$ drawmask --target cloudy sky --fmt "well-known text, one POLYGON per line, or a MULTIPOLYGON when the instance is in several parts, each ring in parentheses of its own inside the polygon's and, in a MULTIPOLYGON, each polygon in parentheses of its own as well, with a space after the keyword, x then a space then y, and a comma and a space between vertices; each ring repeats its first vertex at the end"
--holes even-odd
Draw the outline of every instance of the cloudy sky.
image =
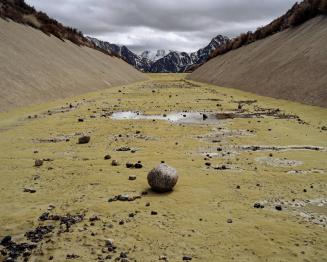
POLYGON ((26 0, 27 3, 44 12, 66 25, 80 29, 83 33, 109 42, 128 46, 133 51, 139 53, 144 50, 155 50, 160 49, 184 51, 194 51, 208 44, 215 35, 221 34, 233 37, 243 32, 254 30, 260 26, 264 25, 286 12, 296 1, 292 0, 177 0, 55 0, 26 0))

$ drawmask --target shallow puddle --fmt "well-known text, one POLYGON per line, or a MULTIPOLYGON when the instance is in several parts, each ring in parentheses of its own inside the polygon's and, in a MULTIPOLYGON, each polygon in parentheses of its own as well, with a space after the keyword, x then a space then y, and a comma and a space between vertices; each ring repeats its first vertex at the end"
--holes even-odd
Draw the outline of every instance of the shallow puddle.
POLYGON ((123 112, 116 112, 111 114, 111 119, 118 120, 162 120, 171 122, 176 123, 194 123, 209 124, 213 124, 218 123, 220 119, 218 118, 216 114, 209 113, 211 114, 196 112, 178 112, 159 115, 149 115, 143 114, 140 112, 127 111, 123 112))

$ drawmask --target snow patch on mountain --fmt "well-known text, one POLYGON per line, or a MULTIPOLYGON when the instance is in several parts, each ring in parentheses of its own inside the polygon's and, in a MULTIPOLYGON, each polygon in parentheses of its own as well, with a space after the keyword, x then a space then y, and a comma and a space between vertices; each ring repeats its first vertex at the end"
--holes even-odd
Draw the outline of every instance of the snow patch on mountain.
POLYGON ((211 41, 206 47, 202 48, 195 52, 191 53, 182 52, 174 51, 170 50, 170 51, 163 50, 151 51, 147 50, 138 55, 131 51, 125 46, 121 46, 107 42, 102 41, 95 38, 89 37, 87 38, 90 40, 97 46, 105 50, 110 53, 114 54, 120 57, 133 66, 139 70, 143 72, 164 73, 177 73, 189 71, 189 69, 196 65, 200 65, 207 61, 210 56, 215 49, 224 44, 229 40, 226 36, 219 35, 214 38, 211 41))

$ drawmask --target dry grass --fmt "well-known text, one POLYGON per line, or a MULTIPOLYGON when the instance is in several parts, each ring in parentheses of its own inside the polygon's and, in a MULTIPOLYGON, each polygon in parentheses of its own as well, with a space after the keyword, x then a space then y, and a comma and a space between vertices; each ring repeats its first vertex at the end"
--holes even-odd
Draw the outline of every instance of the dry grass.
MULTIPOLYGON (((43 261, 54 255, 54 261, 63 261, 68 253, 80 255, 79 261, 93 261, 106 256, 102 251, 108 238, 114 239, 117 250, 115 257, 126 250, 131 261, 157 261, 160 255, 166 255, 170 261, 181 261, 183 255, 192 255, 194 261, 263 261, 268 258, 272 261, 323 261, 326 256, 326 229, 304 221, 296 214, 284 208, 282 213, 267 205, 263 210, 253 209, 253 203, 259 200, 270 199, 300 200, 326 198, 326 151, 297 151, 273 152, 273 157, 302 161, 303 165, 295 168, 303 170, 320 169, 324 172, 294 175, 286 173, 294 167, 273 167, 260 164, 255 159, 259 157, 268 157, 269 152, 243 152, 235 157, 227 155, 209 160, 215 165, 231 163, 240 169, 228 170, 207 169, 200 149, 215 149, 219 146, 226 147, 233 145, 313 145, 327 147, 326 131, 321 131, 320 127, 327 124, 325 109, 256 96, 242 91, 196 83, 193 87, 180 88, 175 87, 183 75, 151 75, 152 81, 117 87, 69 99, 22 109, 0 115, 0 167, 0 236, 12 235, 15 241, 24 241, 23 234, 41 223, 38 218, 52 204, 56 206, 52 213, 60 214, 86 212, 86 220, 72 227, 69 233, 49 235, 32 254, 32 260, 43 261), (257 106, 279 108, 288 113, 297 114, 311 125, 303 125, 294 120, 283 120, 274 118, 225 120, 216 126, 196 125, 174 125, 161 121, 115 121, 100 116, 104 111, 139 110, 149 114, 188 110, 218 112, 237 108, 237 100, 258 100, 257 106), (151 193, 133 202, 107 202, 110 197, 123 193, 136 194, 148 188, 146 180, 147 172, 162 160, 176 168, 181 176, 174 193, 161 195, 151 193), (255 131, 248 136, 221 137, 221 143, 196 138, 208 134, 249 129, 255 131), (106 153, 122 163, 142 161, 144 168, 139 170, 128 169, 123 165, 115 167, 102 158, 106 153), (70 104, 76 105, 76 101, 82 104, 64 113, 48 115, 46 111, 70 104), (55 143, 39 143, 36 139, 45 138, 67 135, 72 140, 55 143), (86 145, 78 145, 76 131, 91 135, 91 142, 86 145), (122 145, 140 149, 135 154, 114 151, 122 145), (53 162, 47 162, 40 168, 33 167, 35 158, 52 158, 53 162), (101 221, 95 221, 92 227, 87 219, 96 213, 101 221), (35 194, 23 193, 23 186, 37 189, 35 194), (137 175, 136 181, 128 181, 129 175, 137 175), (28 115, 38 114, 38 119, 28 119, 28 115), (158 216, 152 216, 150 211, 158 211, 158 216), (229 217, 234 221, 231 225, 226 222, 229 217), (84 118, 85 122, 79 123, 77 118, 84 118), (136 214, 134 218, 129 217, 130 212, 136 214), (125 225, 118 225, 121 220, 125 221, 125 225), (152 137, 146 141, 140 137, 152 137), (220 103, 211 99, 221 99, 220 103)), ((243 108, 252 111, 255 105, 250 105, 243 108)))

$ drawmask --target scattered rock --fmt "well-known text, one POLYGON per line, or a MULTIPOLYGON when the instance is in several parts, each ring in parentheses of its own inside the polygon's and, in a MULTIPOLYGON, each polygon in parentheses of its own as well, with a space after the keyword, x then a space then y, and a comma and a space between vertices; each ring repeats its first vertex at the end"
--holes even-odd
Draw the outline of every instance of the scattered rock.
POLYGON ((160 257, 159 255, 159 260, 168 261, 168 260, 167 256, 161 255, 160 257))
POLYGON ((151 211, 151 215, 157 215, 159 213, 156 211, 151 211))
POLYGON ((129 178, 130 181, 132 181, 136 180, 136 176, 134 175, 130 175, 129 178))
POLYGON ((31 254, 28 252, 36 248, 37 246, 36 244, 20 243, 16 243, 12 240, 11 236, 7 236, 3 238, 1 242, 1 245, 5 247, 2 251, 2 253, 5 253, 7 257, 6 261, 10 262, 17 261, 18 257, 19 257, 25 254, 25 258, 26 257, 31 254))
POLYGON ((208 117, 208 115, 204 114, 203 115, 203 120, 206 120, 208 117))
POLYGON ((96 215, 94 215, 90 217, 89 220, 90 222, 99 221, 100 220, 98 216, 96 215))
POLYGON ((81 136, 80 138, 79 136, 78 143, 79 144, 86 144, 90 142, 90 136, 81 136))
POLYGON ((128 253, 126 252, 121 252, 120 254, 120 258, 128 258, 128 253))
POLYGON ((282 206, 280 205, 276 205, 275 208, 276 210, 281 211, 282 211, 282 206))
POLYGON ((143 168, 143 165, 140 163, 136 163, 135 165, 134 163, 134 168, 139 169, 143 168))
POLYGON ((66 259, 69 259, 67 260, 71 259, 75 259, 80 258, 80 256, 75 254, 67 254, 66 257, 66 259))
POLYGON ((49 211, 55 209, 56 207, 52 204, 51 203, 48 207, 48 209, 49 211))
POLYGON ((111 165, 114 166, 118 166, 121 164, 116 160, 112 160, 112 161, 111 165))
POLYGON ((261 208, 260 209, 264 208, 264 205, 258 202, 257 201, 254 205, 254 208, 259 208, 257 209, 261 208))
POLYGON ((114 243, 114 240, 110 239, 108 239, 105 241, 105 245, 109 252, 114 252, 116 249, 117 248, 114 243))
POLYGON ((83 118, 79 118, 78 121, 79 122, 84 122, 84 119, 83 118))
POLYGON ((0 244, 3 246, 6 246, 11 242, 12 238, 11 236, 6 236, 1 240, 0 244))
POLYGON ((130 162, 127 162, 126 165, 127 168, 134 168, 134 164, 130 162))
POLYGON ((133 201, 137 199, 140 199, 141 197, 140 195, 132 196, 126 194, 124 195, 118 195, 113 197, 108 200, 108 202, 123 201, 123 202, 126 201, 133 201))
POLYGON ((112 157, 108 154, 104 156, 104 160, 110 160, 111 158, 112 157))
POLYGON ((115 150, 119 152, 124 152, 131 151, 131 148, 129 147, 121 147, 117 149, 115 150))
POLYGON ((39 226, 35 229, 27 232, 28 233, 25 233, 26 238, 32 242, 37 243, 41 241, 45 235, 49 234, 50 233, 54 230, 54 226, 52 225, 48 225, 50 226, 39 226))
POLYGON ((23 192, 30 193, 36 193, 36 190, 34 189, 28 188, 24 188, 23 192))
POLYGON ((84 215, 82 214, 71 215, 69 214, 63 216, 59 215, 51 215, 47 212, 44 212, 39 218, 40 221, 59 221, 60 223, 60 225, 65 225, 66 227, 66 231, 69 231, 69 228, 73 225, 77 223, 82 222, 84 219, 84 215))
POLYGON ((183 258, 183 261, 191 261, 192 260, 192 256, 183 256, 182 260, 183 258))
POLYGON ((230 219, 227 219, 227 223, 229 223, 229 224, 234 222, 231 220, 233 219, 228 218, 230 219))
POLYGON ((35 162, 35 167, 39 167, 42 166, 44 161, 40 159, 36 159, 35 162))
POLYGON ((178 175, 176 169, 173 168, 165 164, 160 164, 160 165, 153 169, 148 173, 147 179, 149 184, 152 189, 153 190, 157 192, 167 192, 171 191, 176 184, 178 180, 178 175))

